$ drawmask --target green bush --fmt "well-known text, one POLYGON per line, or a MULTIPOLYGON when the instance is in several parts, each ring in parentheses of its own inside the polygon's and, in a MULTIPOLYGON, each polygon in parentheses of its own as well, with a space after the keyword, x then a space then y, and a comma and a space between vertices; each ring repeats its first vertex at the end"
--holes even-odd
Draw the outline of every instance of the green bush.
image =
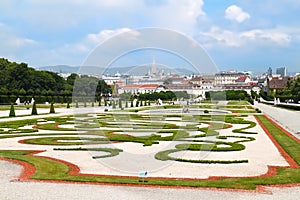
POLYGON ((38 115, 37 110, 36 103, 34 102, 33 104, 32 111, 31 115, 38 115))
POLYGON ((119 108, 122 109, 122 102, 123 101, 119 100, 119 108))
POLYGON ((54 104, 55 103, 51 103, 50 108, 50 113, 55 113, 54 104))
POLYGON ((135 107, 133 105, 133 101, 131 99, 131 103, 130 107, 135 107))
POLYGON ((210 112, 208 110, 204 110, 205 115, 206 114, 210 112))
POLYGON ((9 117, 15 117, 16 116, 15 113, 14 105, 12 102, 10 109, 9 117))

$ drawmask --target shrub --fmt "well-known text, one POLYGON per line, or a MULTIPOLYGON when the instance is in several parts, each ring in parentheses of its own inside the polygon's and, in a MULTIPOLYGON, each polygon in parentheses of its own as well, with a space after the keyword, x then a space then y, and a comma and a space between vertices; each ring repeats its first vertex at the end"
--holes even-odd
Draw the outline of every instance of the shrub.
POLYGON ((105 107, 104 112, 108 112, 108 109, 106 108, 105 107))
POLYGON ((131 103, 130 107, 135 107, 133 105, 133 101, 131 99, 131 103))
POLYGON ((15 117, 16 116, 15 113, 14 105, 12 102, 10 109, 9 117, 15 117))
POLYGON ((119 108, 122 109, 122 102, 123 101, 119 100, 119 108))
POLYGON ((51 103, 50 108, 50 113, 55 113, 54 104, 55 103, 51 103))
POLYGON ((204 110, 205 115, 206 114, 210 112, 208 110, 204 110))
POLYGON ((35 101, 33 104, 32 111, 31 115, 38 115, 35 101))

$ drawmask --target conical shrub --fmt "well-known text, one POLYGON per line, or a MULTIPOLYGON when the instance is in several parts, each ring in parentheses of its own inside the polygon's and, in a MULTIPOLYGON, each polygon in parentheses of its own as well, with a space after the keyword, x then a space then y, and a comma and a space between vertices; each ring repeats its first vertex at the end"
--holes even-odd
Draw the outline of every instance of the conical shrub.
POLYGON ((38 115, 37 110, 36 103, 34 102, 33 104, 32 111, 31 115, 38 115))
POLYGON ((15 117, 16 116, 15 113, 14 105, 12 102, 10 109, 9 117, 15 117))
POLYGON ((55 103, 51 103, 50 108, 50 113, 55 113, 54 104, 55 103))

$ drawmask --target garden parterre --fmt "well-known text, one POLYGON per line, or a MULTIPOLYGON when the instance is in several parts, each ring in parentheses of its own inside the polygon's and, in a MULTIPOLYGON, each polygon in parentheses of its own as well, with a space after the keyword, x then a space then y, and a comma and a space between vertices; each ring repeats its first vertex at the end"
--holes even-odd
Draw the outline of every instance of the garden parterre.
MULTIPOLYGON (((265 133, 253 115, 191 115, 167 114, 167 108, 165 113, 153 116, 149 114, 125 112, 115 113, 89 114, 71 117, 45 119, 43 123, 35 121, 26 122, 22 121, 8 123, 7 126, 12 128, 9 133, 4 131, 0 136, 1 149, 0 153, 3 157, 24 160, 39 169, 31 179, 66 180, 72 181, 105 182, 139 184, 137 174, 141 171, 148 171, 148 184, 194 186, 201 186, 202 184, 191 181, 187 184, 188 178, 197 179, 207 179, 208 183, 211 177, 252 177, 261 176, 268 173, 269 166, 282 167, 288 167, 289 163, 281 155, 276 147, 265 133), (52 167, 58 165, 63 169, 69 166, 57 161, 60 160, 71 163, 79 167, 81 174, 92 174, 96 176, 71 175, 64 171, 57 171, 57 175, 49 174, 43 167, 38 168, 48 158, 53 158, 48 161, 52 167), (32 126, 34 131, 23 133, 22 129, 26 125, 32 126), (26 156, 27 153, 34 150, 42 151, 34 155, 26 156), (101 180, 98 175, 107 175, 107 180, 101 180), (170 183, 174 179, 184 179, 179 183, 175 181, 170 183), (154 177, 163 179, 150 180, 154 177)), ((253 188, 253 183, 250 187, 238 185, 226 185, 222 187, 247 188, 253 188)), ((205 186, 217 187, 218 184, 209 184, 205 186)))

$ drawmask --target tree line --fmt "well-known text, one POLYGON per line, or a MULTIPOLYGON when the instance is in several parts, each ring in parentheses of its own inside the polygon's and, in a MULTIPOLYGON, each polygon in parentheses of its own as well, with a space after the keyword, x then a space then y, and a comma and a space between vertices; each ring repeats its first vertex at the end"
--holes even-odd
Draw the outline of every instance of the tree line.
POLYGON ((0 58, 0 104, 9 104, 16 101, 17 98, 20 98, 21 102, 28 101, 33 97, 37 103, 51 102, 64 103, 72 101, 72 96, 75 96, 80 101, 84 101, 84 98, 95 99, 99 99, 101 95, 111 93, 111 89, 104 81, 97 78, 84 75, 83 77, 73 73, 65 79, 56 73, 48 71, 39 71, 30 67, 25 63, 21 63, 11 62, 4 58, 0 58))

